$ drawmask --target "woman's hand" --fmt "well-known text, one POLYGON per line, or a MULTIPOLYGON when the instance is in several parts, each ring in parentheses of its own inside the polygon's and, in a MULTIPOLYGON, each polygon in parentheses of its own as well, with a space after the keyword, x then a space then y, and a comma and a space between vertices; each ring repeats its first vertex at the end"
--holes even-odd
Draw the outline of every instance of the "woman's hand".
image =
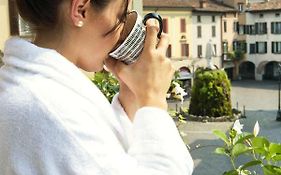
POLYGON ((157 34, 158 32, 158 28, 150 19, 147 23, 147 30, 145 42, 143 51, 141 54, 139 59, 134 63, 130 65, 126 65, 123 63, 118 61, 113 64, 106 65, 110 68, 109 69, 116 74, 119 79, 126 85, 135 96, 138 107, 149 106, 158 107, 163 109, 167 109, 166 95, 172 79, 174 73, 174 69, 172 65, 170 60, 166 56, 166 51, 168 47, 168 38, 166 34, 162 34, 161 38, 158 42, 157 34))

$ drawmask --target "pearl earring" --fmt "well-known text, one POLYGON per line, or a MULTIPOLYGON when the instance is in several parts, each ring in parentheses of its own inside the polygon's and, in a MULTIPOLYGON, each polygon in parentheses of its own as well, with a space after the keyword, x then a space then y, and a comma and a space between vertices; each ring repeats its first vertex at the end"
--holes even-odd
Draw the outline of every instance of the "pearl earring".
POLYGON ((82 27, 84 25, 83 21, 77 21, 79 22, 75 25, 78 27, 82 27))

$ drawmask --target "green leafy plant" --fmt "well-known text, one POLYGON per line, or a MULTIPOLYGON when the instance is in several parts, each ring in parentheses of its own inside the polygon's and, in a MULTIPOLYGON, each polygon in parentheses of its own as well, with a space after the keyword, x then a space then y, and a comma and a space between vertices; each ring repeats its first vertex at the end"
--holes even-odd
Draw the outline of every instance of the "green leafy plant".
POLYGON ((200 116, 205 116, 208 114, 209 117, 232 116, 231 98, 230 93, 230 82, 224 70, 212 70, 200 68, 195 72, 195 77, 193 87, 192 86, 191 99, 189 109, 189 114, 200 116))
POLYGON ((184 100, 184 96, 188 95, 187 94, 183 88, 182 89, 183 83, 183 82, 178 79, 179 77, 179 71, 176 71, 174 75, 174 77, 171 82, 169 89, 167 93, 167 99, 174 100, 178 101, 177 100, 181 101, 182 104, 184 100))
MULTIPOLYGON (((110 73, 105 71, 101 71, 103 72, 98 72, 92 77, 90 77, 91 81, 97 85, 97 86, 107 98, 111 103, 111 101, 115 94, 119 92, 119 85, 118 81, 113 74, 110 73)), ((179 75, 178 72, 176 72, 170 86, 169 90, 167 94, 168 98, 172 99, 177 100, 183 101, 183 96, 185 96, 187 94, 183 91, 185 90, 181 88, 182 84, 182 82, 178 80, 179 75)))
POLYGON ((115 94, 119 92, 119 84, 117 79, 111 73, 103 71, 104 72, 99 72, 95 73, 94 77, 91 78, 91 81, 97 85, 97 86, 107 98, 107 99, 111 102, 115 94))
POLYGON ((253 132, 254 133, 242 132, 243 125, 240 124, 239 120, 237 120, 227 134, 219 130, 214 130, 213 133, 220 139, 224 142, 224 146, 216 148, 215 153, 228 157, 231 163, 233 169, 223 173, 225 175, 247 175, 256 174, 256 171, 252 170, 255 167, 259 166, 262 170, 265 175, 281 175, 281 169, 280 165, 281 161, 281 143, 274 143, 270 141, 264 137, 257 136, 259 132, 259 126, 258 122, 256 123, 253 132), (243 164, 237 165, 237 158, 242 155, 249 157, 251 161, 246 162, 243 164))
POLYGON ((227 58, 234 61, 238 61, 244 59, 245 52, 243 50, 239 49, 231 52, 229 52, 227 54, 227 58))

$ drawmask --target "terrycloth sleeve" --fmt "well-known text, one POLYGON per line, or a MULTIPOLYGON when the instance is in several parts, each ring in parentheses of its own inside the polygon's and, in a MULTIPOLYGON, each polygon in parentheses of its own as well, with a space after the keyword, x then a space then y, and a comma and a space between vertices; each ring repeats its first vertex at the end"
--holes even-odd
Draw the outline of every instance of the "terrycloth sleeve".
POLYGON ((136 158, 139 162, 142 167, 146 167, 144 174, 149 174, 148 171, 152 174, 183 175, 187 175, 192 174, 193 170, 193 161, 190 154, 181 138, 177 129, 172 119, 167 112, 161 109, 156 108, 152 107, 143 107, 137 111, 134 122, 133 127, 133 136, 132 145, 130 145, 129 154, 136 158))
POLYGON ((185 175, 192 174, 193 170, 193 161, 188 150, 182 140, 174 123, 172 119, 166 111, 157 108, 151 107, 145 107, 140 109, 136 112, 135 119, 133 123, 130 122, 126 113, 123 108, 118 99, 118 94, 114 96, 112 103, 113 108, 120 119, 122 125, 126 133, 126 137, 128 140, 128 154, 136 158, 139 162, 139 166, 143 167, 144 174, 168 174, 179 175, 183 174, 185 175))

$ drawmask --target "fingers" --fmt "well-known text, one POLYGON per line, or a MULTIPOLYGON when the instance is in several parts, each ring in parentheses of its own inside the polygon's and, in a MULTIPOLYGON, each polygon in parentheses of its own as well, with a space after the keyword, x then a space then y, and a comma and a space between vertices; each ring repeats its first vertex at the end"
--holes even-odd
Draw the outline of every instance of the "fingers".
POLYGON ((169 38, 167 34, 163 33, 162 34, 160 40, 158 44, 157 49, 161 52, 167 53, 165 52, 167 51, 169 44, 169 38))
POLYGON ((146 37, 144 47, 144 49, 155 49, 158 42, 158 40, 157 36, 159 28, 155 22, 155 20, 154 19, 150 19, 147 21, 146 28, 146 37))

